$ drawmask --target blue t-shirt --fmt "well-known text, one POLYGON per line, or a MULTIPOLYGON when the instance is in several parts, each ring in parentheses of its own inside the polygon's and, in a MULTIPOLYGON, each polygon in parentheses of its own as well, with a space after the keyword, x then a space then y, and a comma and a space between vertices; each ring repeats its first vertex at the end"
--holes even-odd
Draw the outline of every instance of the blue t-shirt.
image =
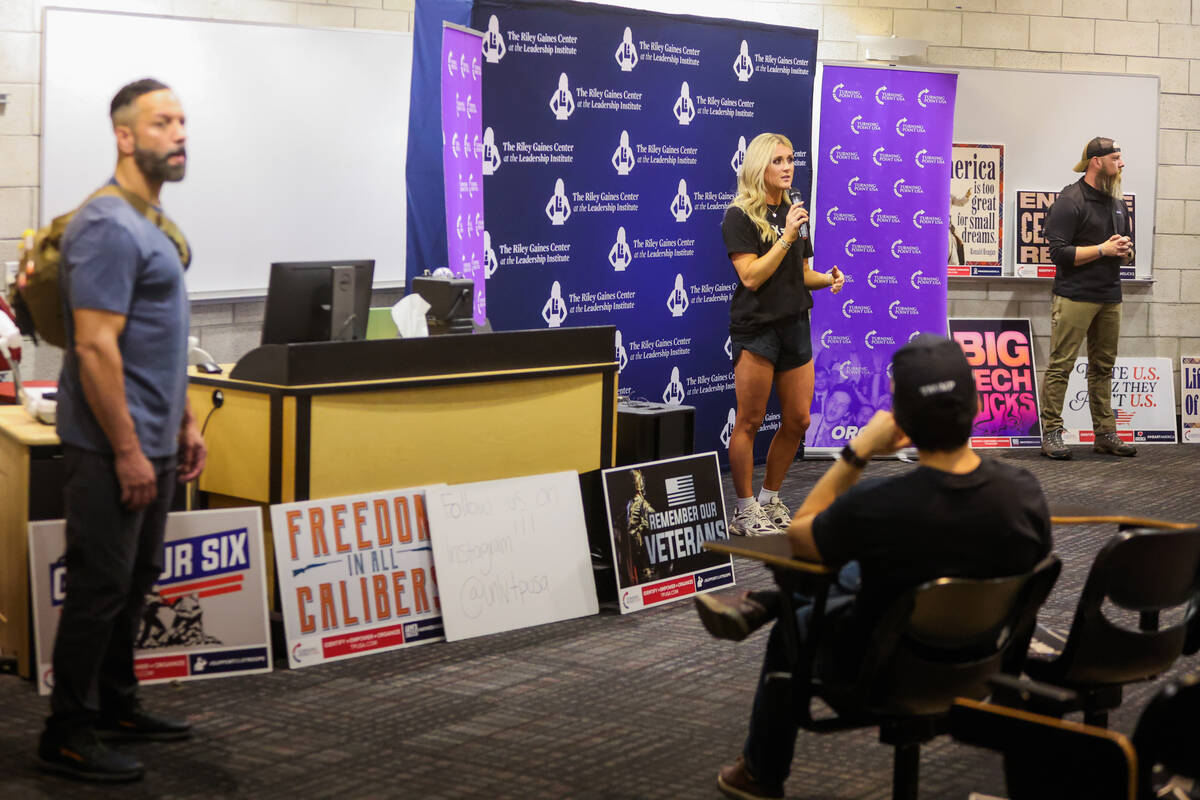
POLYGON ((121 197, 101 197, 90 202, 73 217, 63 236, 60 287, 64 305, 66 344, 58 391, 57 432, 64 443, 96 452, 111 452, 110 442, 92 413, 83 392, 74 345, 73 309, 103 310, 122 314, 127 320, 118 341, 123 361, 126 401, 144 454, 151 459, 176 454, 179 430, 186 401, 187 338, 191 319, 182 264, 172 240, 121 197))

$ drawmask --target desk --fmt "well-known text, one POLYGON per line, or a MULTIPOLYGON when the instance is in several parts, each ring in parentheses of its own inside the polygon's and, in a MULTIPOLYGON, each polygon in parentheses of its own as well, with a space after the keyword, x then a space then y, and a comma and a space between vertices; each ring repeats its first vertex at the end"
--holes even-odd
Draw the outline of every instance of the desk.
POLYGON ((54 427, 38 423, 17 406, 0 406, 0 609, 9 621, 0 624, 0 648, 6 656, 16 656, 19 674, 27 679, 31 676, 32 646, 30 638, 28 524, 32 520, 58 518, 62 516, 61 491, 44 491, 52 486, 61 489, 61 449, 54 427))
POLYGON ((613 327, 598 327, 441 336, 415 340, 400 339, 262 347, 248 354, 226 378, 190 372, 189 395, 193 412, 205 426, 209 462, 197 486, 213 504, 270 504, 426 485, 477 481, 569 470, 584 472, 614 465, 617 378, 613 327))

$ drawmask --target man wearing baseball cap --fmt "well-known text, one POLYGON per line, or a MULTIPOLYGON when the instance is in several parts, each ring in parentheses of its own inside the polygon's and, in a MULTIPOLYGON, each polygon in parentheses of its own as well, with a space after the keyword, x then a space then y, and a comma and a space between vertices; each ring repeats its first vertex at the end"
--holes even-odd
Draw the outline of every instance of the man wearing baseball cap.
MULTIPOLYGON (((843 569, 826 605, 826 632, 837 669, 853 676, 873 628, 889 607, 908 590, 939 577, 990 578, 1027 572, 1051 551, 1050 515, 1040 485, 1030 472, 1002 461, 981 458, 968 446, 977 404, 973 374, 959 345, 943 337, 924 333, 897 351, 892 360, 894 412, 878 411, 809 493, 787 530, 795 557, 843 569), (871 457, 889 454, 911 444, 917 447, 919 466, 892 477, 858 482, 871 457)), ((769 638, 742 756, 718 774, 718 787, 725 796, 747 800, 784 797, 783 785, 789 773, 799 726, 786 699, 791 679, 782 628, 776 624, 769 638)), ((766 592, 728 600, 703 594, 696 604, 705 627, 718 638, 741 639, 778 613, 777 593, 766 592)), ((806 636, 810 608, 807 598, 795 598, 801 638, 806 636)))
POLYGON ((1041 414, 1043 455, 1055 459, 1071 459, 1071 451, 1064 445, 1062 410, 1070 374, 1082 341, 1087 340, 1087 382, 1095 452, 1124 456, 1135 456, 1136 448, 1118 438, 1111 402, 1111 377, 1117 353, 1123 301, 1119 267, 1133 261, 1132 230, 1121 193, 1121 173, 1124 166, 1120 146, 1110 138, 1097 137, 1088 142, 1074 171, 1084 173, 1080 180, 1064 188, 1046 215, 1044 233, 1056 271, 1052 297, 1050 356, 1043 383, 1041 414))

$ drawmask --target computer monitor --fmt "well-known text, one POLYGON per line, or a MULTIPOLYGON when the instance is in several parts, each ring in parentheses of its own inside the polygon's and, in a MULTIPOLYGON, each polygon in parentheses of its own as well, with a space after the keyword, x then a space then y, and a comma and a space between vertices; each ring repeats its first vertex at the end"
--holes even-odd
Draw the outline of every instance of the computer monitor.
POLYGON ((364 339, 366 335, 375 262, 371 260, 348 260, 342 261, 286 262, 272 263, 262 331, 261 344, 280 344, 364 339))

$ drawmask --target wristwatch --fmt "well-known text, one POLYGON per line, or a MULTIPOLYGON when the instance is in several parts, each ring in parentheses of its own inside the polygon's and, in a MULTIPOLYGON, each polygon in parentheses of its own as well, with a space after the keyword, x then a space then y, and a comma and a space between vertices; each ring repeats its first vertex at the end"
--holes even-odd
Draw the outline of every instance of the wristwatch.
POLYGON ((861 470, 867 466, 868 461, 859 456, 849 443, 842 448, 840 455, 841 459, 853 467, 861 470))

